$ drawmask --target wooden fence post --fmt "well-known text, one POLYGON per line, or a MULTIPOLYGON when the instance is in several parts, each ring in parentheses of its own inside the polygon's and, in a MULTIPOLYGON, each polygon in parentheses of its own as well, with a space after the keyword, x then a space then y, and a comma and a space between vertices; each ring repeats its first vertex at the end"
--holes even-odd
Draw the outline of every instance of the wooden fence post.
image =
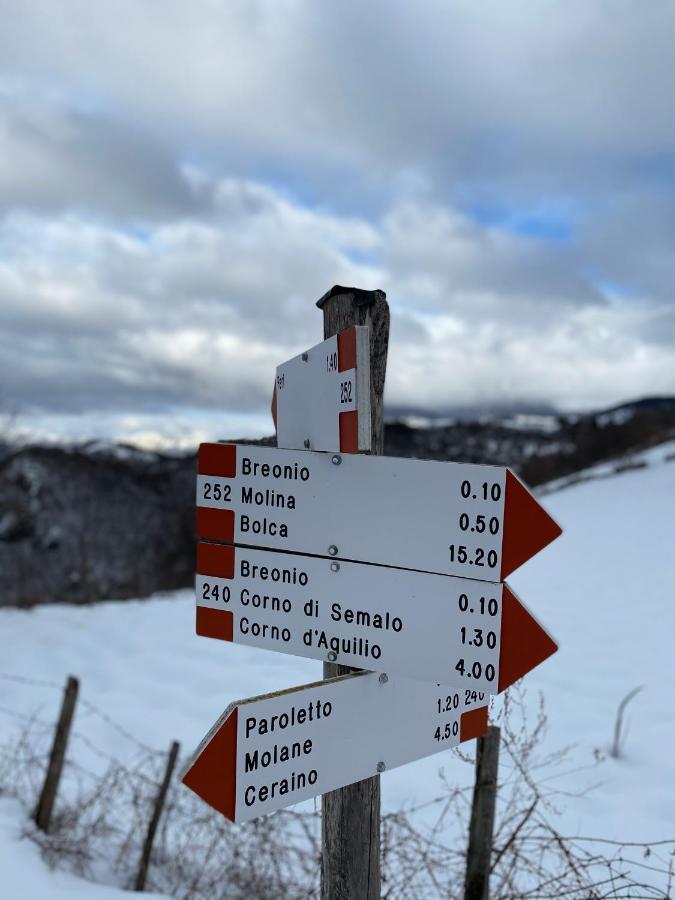
POLYGON ((476 751, 476 773, 470 824, 464 899, 469 900, 489 900, 489 880, 497 786, 500 730, 497 726, 490 726, 485 736, 478 739, 476 751))
POLYGON ((149 866, 153 843, 176 762, 179 751, 179 743, 175 741, 171 744, 164 776, 156 797, 152 816, 150 820, 142 852, 135 884, 135 891, 144 891, 149 866))
MULTIPOLYGON (((322 795, 322 852, 321 895, 324 900, 380 900, 380 780, 378 774, 370 778, 322 795)), ((324 316, 324 340, 354 325, 368 325, 370 330, 371 420, 371 454, 383 455, 384 435, 383 395, 386 368, 389 328, 389 309, 384 292, 336 287, 318 302, 324 316)), ((324 663, 324 678, 347 673, 357 669, 332 663, 324 663)))
POLYGON ((34 818, 37 827, 43 831, 48 833, 52 813, 62 771, 79 689, 79 682, 77 678, 68 676, 59 717, 55 731, 50 757, 41 794, 35 811, 34 818))

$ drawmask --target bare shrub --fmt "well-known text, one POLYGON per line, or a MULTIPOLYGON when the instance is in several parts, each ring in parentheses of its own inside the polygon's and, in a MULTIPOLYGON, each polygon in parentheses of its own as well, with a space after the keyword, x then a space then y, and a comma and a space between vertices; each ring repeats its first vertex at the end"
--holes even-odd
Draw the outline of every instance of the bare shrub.
MULTIPOLYGON (((542 699, 532 717, 522 687, 511 688, 496 719, 503 734, 491 871, 491 895, 500 900, 563 898, 598 900, 609 898, 668 898, 672 892, 675 840, 648 845, 563 834, 555 825, 559 808, 571 798, 555 786, 555 780, 569 762, 567 748, 546 754, 542 741, 547 723, 542 699)), ((232 825, 174 780, 157 832, 146 889, 189 900, 267 900, 273 898, 317 898, 320 892, 320 814, 287 810, 242 826, 232 825)), ((76 732, 72 739, 83 741, 108 761, 103 773, 89 772, 69 758, 48 836, 26 824, 25 835, 37 843, 50 865, 64 866, 92 880, 132 887, 147 826, 165 763, 165 754, 138 744, 134 756, 123 765, 76 732)), ((462 897, 472 786, 454 787, 441 773, 438 796, 428 803, 387 813, 382 818, 382 893, 387 900, 427 900, 462 897)), ((25 806, 27 823, 38 794, 49 748, 51 725, 34 718, 27 721, 18 739, 0 748, 0 791, 18 797, 25 806)), ((472 758, 460 749, 453 754, 471 764, 472 758)))
POLYGON ((627 729, 624 730, 623 723, 623 719, 626 708, 629 702, 641 692, 645 688, 642 686, 637 686, 624 696, 620 702, 617 711, 615 723, 613 740, 610 755, 614 758, 620 758, 622 754, 622 746, 627 736, 627 729))

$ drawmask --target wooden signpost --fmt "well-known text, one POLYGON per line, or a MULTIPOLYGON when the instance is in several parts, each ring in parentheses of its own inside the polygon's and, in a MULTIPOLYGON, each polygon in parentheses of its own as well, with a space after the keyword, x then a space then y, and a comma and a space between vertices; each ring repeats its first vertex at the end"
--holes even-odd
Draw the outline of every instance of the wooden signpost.
MULTIPOLYGON (((378 774, 323 794, 321 805, 321 899, 362 897, 366 900, 379 900, 381 893, 380 850, 380 778, 378 774)), ((353 326, 367 326, 369 335, 370 405, 371 432, 370 455, 381 456, 384 452, 384 390, 388 349, 390 315, 385 295, 380 291, 367 292, 335 286, 316 303, 323 313, 324 339, 328 339, 353 326)), ((323 662, 324 679, 348 673, 351 669, 337 662, 323 662)))
POLYGON ((507 585, 372 565, 202 542, 197 546, 196 629, 200 635, 325 661, 374 669, 403 676, 499 693, 557 650, 556 644, 507 585))
POLYGON ((233 822, 245 822, 322 793, 322 898, 379 899, 379 773, 487 733, 487 695, 502 691, 557 650, 555 642, 504 582, 504 578, 562 533, 559 527, 511 470, 493 466, 383 458, 383 395, 389 316, 383 293, 336 287, 318 302, 324 313, 324 341, 277 368, 272 408, 278 439, 277 448, 219 443, 200 446, 197 482, 197 532, 196 631, 203 636, 324 660, 324 681, 232 703, 204 739, 183 775, 184 783, 233 822))

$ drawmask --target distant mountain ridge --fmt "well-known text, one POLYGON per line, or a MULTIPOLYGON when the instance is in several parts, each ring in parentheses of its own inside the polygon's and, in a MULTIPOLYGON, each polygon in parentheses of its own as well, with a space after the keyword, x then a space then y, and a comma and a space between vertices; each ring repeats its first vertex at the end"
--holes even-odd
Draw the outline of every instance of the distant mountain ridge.
POLYGON ((421 407, 395 405, 385 407, 385 418, 387 422, 407 419, 426 420, 430 421, 451 419, 462 422, 491 420, 502 421, 518 416, 532 416, 551 417, 557 419, 597 417, 625 410, 675 410, 675 395, 667 396, 649 396, 621 402, 612 406, 590 411, 562 411, 549 404, 527 403, 501 403, 462 405, 431 410, 421 407))
MULTIPOLYGON (((5 446, 0 451, 0 605, 25 606, 48 602, 88 603, 97 600, 143 596, 192 584, 194 568, 194 522, 195 454, 158 453, 96 441, 75 447, 5 446)), ((476 420, 453 421, 416 427, 405 421, 387 421, 385 429, 386 455, 507 465, 533 486, 565 477, 600 462, 622 458, 675 437, 675 398, 651 398, 632 401, 598 412, 577 415, 513 410, 502 418, 484 415, 476 420)), ((274 444, 273 437, 259 443, 274 444)))

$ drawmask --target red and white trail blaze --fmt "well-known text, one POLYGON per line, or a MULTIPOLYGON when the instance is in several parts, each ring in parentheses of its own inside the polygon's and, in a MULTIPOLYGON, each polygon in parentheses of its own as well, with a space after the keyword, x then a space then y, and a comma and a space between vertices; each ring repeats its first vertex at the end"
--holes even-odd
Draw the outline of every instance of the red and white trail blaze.
POLYGON ((507 585, 419 572, 277 552, 200 542, 197 549, 196 630, 198 635, 325 661, 336 660, 344 664, 498 694, 557 650, 556 643, 507 585))
POLYGON ((248 445, 204 444, 200 445, 197 484, 197 532, 200 539, 386 565, 498 583, 561 534, 560 528, 517 477, 504 467, 268 448, 248 445))
POLYGON ((414 760, 448 749, 487 732, 487 695, 472 690, 454 690, 431 683, 393 678, 381 679, 377 673, 361 672, 235 703, 228 708, 203 741, 183 775, 183 783, 233 822, 244 822, 414 760))

